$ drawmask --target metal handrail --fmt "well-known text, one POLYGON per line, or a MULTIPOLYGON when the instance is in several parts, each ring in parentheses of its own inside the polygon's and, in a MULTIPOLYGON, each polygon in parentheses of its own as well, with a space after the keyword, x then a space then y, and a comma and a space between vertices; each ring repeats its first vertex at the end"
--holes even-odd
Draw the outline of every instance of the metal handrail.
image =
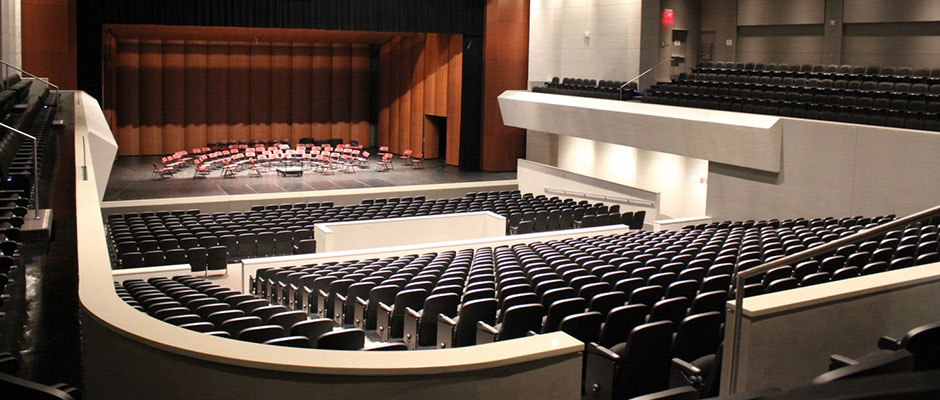
POLYGON ((39 194, 38 190, 39 184, 38 153, 38 139, 35 137, 20 130, 0 122, 0 127, 5 128, 11 131, 26 137, 33 141, 33 161, 34 167, 33 174, 34 210, 34 219, 37 220, 41 219, 39 211, 39 194))
POLYGON ((631 83, 636 81, 647 74, 660 66, 668 61, 672 61, 674 58, 670 57, 658 63, 632 79, 626 82, 619 87, 619 100, 623 100, 623 91, 624 87, 625 87, 631 83))
POLYGON ((732 348, 730 386, 730 393, 735 394, 737 387, 741 334, 741 325, 743 321, 744 281, 749 278, 763 273, 771 269, 801 261, 811 257, 827 253, 846 245, 877 236, 900 227, 906 226, 914 222, 940 215, 940 204, 933 207, 884 224, 860 231, 851 235, 784 257, 774 260, 744 271, 736 271, 735 286, 734 325, 732 340, 732 348))
POLYGON ((621 197, 610 196, 579 192, 570 191, 559 189, 546 188, 542 190, 548 194, 553 194, 573 196, 602 201, 607 200, 637 206, 643 206, 652 208, 656 208, 655 202, 644 200, 640 200, 621 197))
MULTIPOLYGON (((4 65, 4 68, 12 68, 35 79, 39 80, 55 88, 55 94, 56 100, 58 100, 59 90, 59 86, 54 84, 47 78, 40 77, 33 74, 21 68, 15 66, 3 60, 0 60, 0 64, 4 65)), ((4 70, 4 81, 6 80, 8 71, 4 70)))

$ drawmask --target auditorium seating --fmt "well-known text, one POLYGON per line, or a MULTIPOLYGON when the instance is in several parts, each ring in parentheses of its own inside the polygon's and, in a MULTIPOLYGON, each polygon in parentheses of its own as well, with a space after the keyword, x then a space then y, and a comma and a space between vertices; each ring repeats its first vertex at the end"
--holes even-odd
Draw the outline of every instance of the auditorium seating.
POLYGON ((803 65, 715 62, 705 62, 694 68, 692 74, 682 73, 673 82, 654 85, 643 96, 643 102, 662 104, 823 120, 921 130, 940 131, 940 68, 925 69, 865 67, 845 65, 803 65))
POLYGON ((624 82, 619 81, 603 80, 597 81, 593 79, 572 78, 564 77, 560 82, 558 77, 554 77, 551 82, 546 82, 544 86, 536 86, 531 90, 534 92, 555 94, 616 100, 631 100, 636 93, 637 87, 636 82, 631 82, 621 91, 624 82))
MULTIPOLYGON (((713 223, 674 231, 633 231, 620 234, 417 254, 277 268, 263 268, 250 275, 250 295, 225 289, 198 278, 186 277, 131 280, 114 286, 127 303, 156 317, 200 332, 275 344, 303 345, 291 336, 309 337, 311 347, 355 349, 391 342, 413 349, 460 347, 560 330, 596 341, 588 348, 586 391, 598 384, 617 398, 664 390, 672 362, 686 366, 686 372, 705 374, 721 345, 725 302, 736 295, 731 289, 733 273, 892 220, 893 216, 878 217, 828 218, 713 223), (436 330, 426 318, 437 313, 436 330), (332 338, 318 345, 325 334, 332 338), (599 382, 620 382, 617 387, 599 382), (605 304, 607 296, 617 300, 605 304)), ((811 271, 841 269, 849 258, 834 258, 883 248, 895 250, 894 257, 908 258, 906 247, 913 244, 924 254, 937 252, 936 220, 888 232, 880 239, 843 247, 788 270, 772 270, 752 281, 764 291, 785 278, 805 286, 811 271), (794 274, 808 274, 802 279, 794 279, 794 274)))
MULTIPOLYGON (((480 211, 491 211, 504 216, 511 221, 533 221, 537 231, 550 231, 578 227, 601 226, 621 223, 622 216, 617 205, 610 206, 541 195, 523 194, 517 191, 471 193, 458 198, 427 200, 424 195, 396 198, 366 199, 360 204, 337 206, 330 202, 273 204, 265 206, 254 206, 249 212, 215 213, 201 213, 196 209, 172 211, 114 214, 108 216, 109 237, 115 265, 125 268, 145 266, 168 265, 170 256, 175 263, 184 263, 194 255, 198 261, 218 247, 225 248, 227 260, 294 254, 313 253, 313 226, 318 223, 365 220, 480 211)), ((520 233, 517 228, 510 223, 510 233, 520 233)), ((203 269, 201 260, 194 268, 203 269)), ((636 219, 631 219, 631 225, 637 225, 636 219)))

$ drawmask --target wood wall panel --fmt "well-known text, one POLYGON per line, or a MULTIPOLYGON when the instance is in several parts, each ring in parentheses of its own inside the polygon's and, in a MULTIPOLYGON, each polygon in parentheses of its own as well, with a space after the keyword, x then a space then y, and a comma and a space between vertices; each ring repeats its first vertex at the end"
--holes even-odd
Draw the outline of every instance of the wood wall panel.
POLYGON ((437 55, 436 64, 434 75, 436 82, 434 86, 436 90, 435 97, 435 103, 433 115, 444 117, 448 116, 448 110, 447 106, 448 98, 448 70, 450 55, 450 39, 454 37, 459 38, 461 36, 452 35, 439 37, 438 46, 435 51, 437 55))
POLYGON ((229 139, 246 141, 250 139, 249 115, 250 109, 250 42, 232 42, 229 46, 228 100, 229 104, 228 114, 229 120, 229 139))
POLYGON ((136 39, 117 43, 115 56, 116 76, 115 90, 116 96, 115 105, 120 107, 116 112, 117 126, 112 126, 112 130, 116 132, 119 145, 118 155, 133 155, 140 154, 139 136, 140 132, 139 93, 139 43, 136 39))
POLYGON ((390 66, 391 46, 385 45, 380 47, 379 52, 379 65, 378 100, 377 133, 377 138, 378 144, 386 145, 389 141, 389 126, 390 102, 390 66))
POLYGON ((378 146, 386 145, 396 154, 410 148, 415 154, 423 152, 426 158, 436 158, 445 155, 439 154, 439 142, 446 139, 448 163, 457 165, 459 157, 460 115, 460 103, 462 75, 462 37, 458 35, 428 34, 402 38, 383 45, 379 53, 379 101, 378 146), (446 117, 446 130, 431 124, 435 123, 424 116, 446 117), (388 127, 384 127, 387 113, 388 127))
POLYGON ((332 133, 331 137, 342 139, 344 143, 348 143, 350 139, 350 114, 351 98, 350 94, 351 80, 351 46, 343 44, 334 44, 332 58, 332 98, 331 96, 332 133))
POLYGON ((461 107, 463 63, 462 51, 463 49, 463 37, 456 35, 451 35, 449 42, 449 55, 447 79, 448 90, 447 101, 447 124, 446 163, 449 165, 459 165, 460 144, 461 114, 461 107))
POLYGON ((276 140, 291 139, 292 130, 291 126, 292 106, 292 65, 291 61, 292 55, 291 43, 273 43, 271 47, 271 85, 269 94, 271 101, 271 139, 276 140))
POLYGON ((410 149, 413 149, 414 154, 423 153, 424 149, 424 139, 425 129, 423 129, 424 121, 424 82, 426 81, 425 68, 425 36, 415 36, 412 41, 412 70, 411 87, 412 85, 411 98, 412 102, 411 109, 411 130, 410 149))
POLYGON ((312 97, 313 137, 318 140, 324 140, 330 138, 332 133, 331 120, 332 113, 331 108, 332 88, 331 90, 332 67, 332 45, 317 44, 313 46, 312 53, 313 74, 312 83, 312 97))
POLYGON ((250 102, 249 108, 250 116, 250 140, 257 140, 266 141, 271 139, 272 95, 271 72, 272 66, 271 43, 255 43, 250 46, 250 80, 249 84, 250 102))
POLYGON ((370 94, 369 76, 370 74, 371 56, 369 47, 365 45, 353 45, 352 49, 351 66, 351 76, 350 93, 352 97, 350 112, 350 118, 351 130, 350 134, 351 140, 357 141, 365 147, 370 146, 370 128, 369 124, 370 94))
POLYGON ((437 55, 441 35, 437 34, 428 34, 425 41, 426 51, 427 55, 424 58, 424 69, 429 78, 424 83, 424 114, 431 115, 438 115, 436 111, 436 80, 433 76, 438 66, 439 58, 437 55))
POLYGON ((525 156, 525 130, 506 126, 503 122, 498 103, 498 96, 506 90, 525 90, 527 86, 529 10, 529 0, 487 0, 485 30, 484 37, 493 39, 484 41, 484 65, 483 114, 481 138, 481 169, 489 171, 511 171, 516 169, 516 159, 525 156))
POLYGON ((171 154, 186 148, 185 137, 185 78, 184 74, 185 64, 185 43, 180 40, 163 41, 162 56, 163 88, 163 129, 162 154, 171 154))
POLYGON ((389 133, 388 142, 378 144, 381 146, 387 146, 389 151, 393 151, 397 150, 401 128, 400 120, 402 85, 401 77, 402 55, 402 40, 395 40, 391 45, 391 50, 390 61, 388 66, 389 72, 389 93, 390 97, 389 114, 389 133))
POLYGON ((190 41, 185 43, 185 85, 184 89, 185 95, 184 100, 185 106, 184 110, 185 118, 185 149, 203 148, 207 143, 207 77, 208 73, 207 54, 207 43, 203 41, 190 41))
POLYGON ((140 154, 163 154, 163 121, 162 56, 162 42, 157 40, 140 41, 140 83, 139 87, 140 109, 140 154))
POLYGON ((229 113, 230 103, 229 89, 230 61, 230 50, 228 42, 210 41, 207 46, 207 75, 206 79, 207 85, 206 117, 207 121, 207 143, 225 140, 231 138, 229 113))
POLYGON ((291 80, 291 143, 298 143, 303 137, 312 137, 312 126, 311 122, 312 108, 311 86, 312 78, 312 48, 306 43, 293 43, 292 50, 291 69, 292 73, 291 80))
POLYGON ((412 105, 411 100, 413 85, 412 77, 413 63, 412 53, 414 41, 407 39, 403 39, 401 47, 401 52, 399 56, 399 78, 401 81, 399 111, 400 115, 399 119, 400 129, 397 146, 390 148, 395 153, 400 153, 407 149, 411 149, 411 111, 412 105))

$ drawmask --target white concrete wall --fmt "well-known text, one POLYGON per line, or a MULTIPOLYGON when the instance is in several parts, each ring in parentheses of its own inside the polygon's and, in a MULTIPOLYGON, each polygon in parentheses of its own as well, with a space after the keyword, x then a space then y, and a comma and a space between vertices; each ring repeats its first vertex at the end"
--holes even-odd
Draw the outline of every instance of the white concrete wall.
MULTIPOLYGON (((0 56, 5 61, 17 67, 22 67, 21 29, 21 0, 0 0, 0 31, 2 31, 2 39, 0 39, 0 56)), ((10 74, 16 73, 11 69, 10 74)), ((0 74, 3 74, 2 69, 0 69, 0 74)))
MULTIPOLYGON (((708 161, 700 159, 653 151, 639 148, 529 130, 527 137, 527 159, 539 161, 575 173, 659 194, 659 218, 697 217, 706 215, 706 198, 708 186, 705 180, 708 175, 708 161), (546 151, 553 151, 553 157, 545 157, 546 151)), ((524 181, 520 176, 520 188, 524 181)))
POLYGON ((530 0, 529 52, 529 81, 550 81, 553 76, 616 80, 628 80, 639 74, 641 15, 642 0, 530 0))
POLYGON ((378 220, 341 222, 315 224, 314 235, 317 253, 382 247, 399 246, 432 242, 452 241, 504 236, 506 231, 506 219, 498 214, 484 211, 480 212, 395 218, 378 220))
POLYGON ((782 168, 779 174, 766 174, 756 171, 715 164, 709 166, 707 214, 718 220, 742 220, 751 219, 866 215, 871 216, 893 213, 904 215, 940 204, 940 168, 936 168, 936 155, 940 153, 940 134, 933 132, 818 121, 782 118, 783 139, 782 168))
POLYGON ((621 212, 646 210, 649 221, 658 218, 660 201, 660 193, 645 190, 577 173, 570 170, 528 160, 519 159, 517 165, 517 178, 520 183, 520 190, 526 193, 543 194, 549 197, 556 196, 578 200, 587 200, 592 203, 601 202, 610 205, 620 205, 621 212))

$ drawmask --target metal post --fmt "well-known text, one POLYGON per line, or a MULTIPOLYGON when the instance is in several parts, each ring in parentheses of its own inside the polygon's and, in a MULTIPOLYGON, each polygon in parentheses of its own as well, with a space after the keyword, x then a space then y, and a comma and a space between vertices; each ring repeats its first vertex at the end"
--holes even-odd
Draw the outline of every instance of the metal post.
POLYGON ((34 166, 33 175, 34 208, 34 220, 40 220, 41 218, 39 210, 39 190, 38 190, 40 178, 40 172, 38 166, 38 140, 35 138, 33 138, 33 162, 34 166))

